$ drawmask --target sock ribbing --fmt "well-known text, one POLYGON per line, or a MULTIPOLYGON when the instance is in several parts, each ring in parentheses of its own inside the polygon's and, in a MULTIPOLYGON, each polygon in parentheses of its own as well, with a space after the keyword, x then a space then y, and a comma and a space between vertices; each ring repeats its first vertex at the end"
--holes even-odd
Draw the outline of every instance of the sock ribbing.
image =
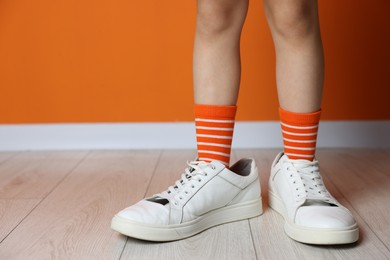
POLYGON ((318 131, 321 109, 315 112, 309 113, 296 113, 284 110, 281 108, 279 108, 279 112, 281 124, 284 146, 284 153, 291 159, 303 159, 312 161, 315 155, 316 143, 318 131))
POLYGON ((231 148, 237 107, 238 106, 205 105, 207 104, 195 104, 194 108, 195 114, 195 119, 198 154, 198 159, 203 161, 210 162, 213 160, 218 160, 229 168, 231 148))

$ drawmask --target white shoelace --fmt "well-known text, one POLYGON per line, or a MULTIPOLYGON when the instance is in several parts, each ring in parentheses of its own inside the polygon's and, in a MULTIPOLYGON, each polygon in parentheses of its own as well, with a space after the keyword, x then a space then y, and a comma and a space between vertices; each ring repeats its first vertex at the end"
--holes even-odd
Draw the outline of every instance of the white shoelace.
POLYGON ((190 162, 186 162, 188 166, 185 170, 180 179, 176 181, 174 185, 170 186, 167 190, 157 195, 168 199, 170 197, 174 194, 181 192, 185 192, 187 195, 188 191, 185 188, 195 188, 193 182, 197 181, 201 183, 203 176, 207 176, 207 172, 204 170, 208 167, 215 169, 215 165, 203 161, 199 161, 195 160, 190 162))
POLYGON ((309 200, 330 203, 332 203, 332 198, 325 186, 321 177, 317 160, 312 161, 312 162, 304 160, 294 160, 288 159, 284 162, 291 164, 286 168, 290 173, 290 177, 293 178, 293 183, 296 187, 296 200, 297 202, 304 199, 309 200))

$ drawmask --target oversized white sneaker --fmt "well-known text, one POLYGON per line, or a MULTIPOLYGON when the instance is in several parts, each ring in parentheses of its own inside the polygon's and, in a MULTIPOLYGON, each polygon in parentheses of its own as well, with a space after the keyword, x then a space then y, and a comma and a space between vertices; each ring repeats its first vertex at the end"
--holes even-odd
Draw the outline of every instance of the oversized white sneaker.
POLYGON ((209 163, 195 160, 191 162, 187 162, 188 166, 179 180, 165 191, 142 200, 116 214, 112 220, 111 228, 125 235, 140 239, 154 241, 168 241, 181 239, 192 236, 209 228, 224 223, 250 218, 262 214, 262 204, 258 171, 255 160, 251 158, 243 158, 227 169, 223 164, 216 160, 209 163))
POLYGON ((269 205, 285 218, 284 230, 289 237, 300 242, 312 244, 341 244, 352 243, 358 240, 359 234, 357 223, 347 208, 343 207, 327 190, 322 180, 319 170, 318 162, 316 159, 312 161, 304 160, 291 160, 282 152, 277 155, 273 163, 269 183, 269 205))

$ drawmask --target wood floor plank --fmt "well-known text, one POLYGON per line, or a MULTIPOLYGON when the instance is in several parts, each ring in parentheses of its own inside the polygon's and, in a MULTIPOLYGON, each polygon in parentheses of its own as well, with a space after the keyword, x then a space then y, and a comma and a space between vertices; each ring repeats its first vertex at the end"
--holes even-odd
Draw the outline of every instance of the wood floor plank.
MULTIPOLYGON (((325 183, 329 190, 341 203, 349 208, 355 216, 361 229, 362 239, 357 243, 351 245, 339 246, 316 246, 308 245, 296 242, 288 238, 284 233, 283 228, 284 220, 280 215, 268 207, 267 202, 267 187, 271 164, 278 151, 276 150, 243 150, 237 153, 244 157, 250 156, 255 158, 260 168, 263 193, 263 200, 266 211, 261 218, 250 219, 251 228, 254 239, 258 257, 260 259, 363 259, 367 258, 378 259, 385 259, 389 256, 387 248, 383 244, 376 236, 370 228, 342 195, 328 178, 326 172, 322 172, 325 183)), ((327 164, 327 160, 321 160, 320 167, 327 164)))
MULTIPOLYGON (((318 156, 322 161, 326 161, 322 168, 325 173, 332 181, 343 195, 357 212, 385 245, 389 250, 390 246, 390 212, 389 208, 390 194, 390 175, 386 174, 382 167, 378 167, 377 159, 380 153, 373 151, 363 157, 357 157, 351 150, 336 149, 324 150, 320 152, 318 156)), ((382 160, 390 164, 390 155, 387 155, 387 159, 382 160)))
POLYGON ((22 152, 0 152, 0 164, 14 156, 22 152))
MULTIPOLYGON (((126 244, 126 247, 122 255, 121 259, 167 259, 171 260, 178 259, 238 259, 256 259, 255 253, 252 242, 248 221, 244 220, 219 226, 212 228, 192 237, 182 240, 164 243, 155 243, 129 238, 126 244)), ((187 166, 185 162, 194 158, 196 154, 191 150, 183 150, 179 151, 169 150, 165 150, 159 163, 148 191, 146 195, 151 195, 163 191, 179 179, 181 174, 187 166)))
POLYGON ((0 242, 25 218, 38 203, 39 203, 40 199, 0 199, 0 242))
POLYGON ((178 259, 348 259, 390 259, 389 243, 390 229, 390 206, 388 202, 390 197, 390 149, 318 149, 317 154, 325 184, 332 194, 355 215, 361 230, 361 239, 355 244, 343 246, 312 246, 293 241, 284 234, 282 217, 267 206, 268 181, 271 164, 279 149, 233 149, 231 164, 243 157, 254 157, 260 169, 264 214, 259 217, 218 226, 187 239, 165 243, 153 243, 125 237, 111 230, 110 223, 112 216, 118 211, 148 196, 166 189, 178 179, 186 167, 186 161, 194 159, 196 155, 195 150, 175 150, 94 151, 85 156, 86 152, 25 152, 0 156, 0 242, 0 259, 178 259))
POLYGON ((0 199, 36 199, 43 198, 68 174, 71 169, 77 165, 87 153, 87 151, 60 151, 56 152, 48 151, 43 151, 41 152, 36 151, 32 152, 25 152, 18 154, 1 164, 0 165, 0 199))
POLYGON ((363 162, 367 163, 377 171, 389 176, 390 178, 390 149, 338 149, 334 151, 341 151, 344 153, 348 153, 348 156, 363 163, 363 162))
POLYGON ((186 239, 172 242, 160 243, 155 243, 129 238, 121 259, 138 259, 142 260, 157 259, 161 260, 192 259, 228 260, 245 259, 256 259, 255 252, 253 248, 248 221, 244 220, 214 227, 199 234, 186 239))
POLYGON ((0 259, 119 259, 127 238, 110 229, 111 219, 116 212, 137 201, 143 198, 161 151, 99 151, 91 152, 34 210, 0 245, 0 259))

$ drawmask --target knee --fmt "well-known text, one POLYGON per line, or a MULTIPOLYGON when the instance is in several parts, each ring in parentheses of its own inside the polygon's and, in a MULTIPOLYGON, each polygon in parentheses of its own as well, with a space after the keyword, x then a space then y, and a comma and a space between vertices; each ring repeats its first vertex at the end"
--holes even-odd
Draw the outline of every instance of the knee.
POLYGON ((230 30, 241 30, 247 13, 248 4, 248 0, 197 0, 197 15, 196 24, 197 32, 203 34, 209 35, 213 35, 230 30))
POLYGON ((307 36, 313 32, 318 24, 318 20, 317 1, 313 0, 264 0, 264 4, 268 22, 272 31, 276 34, 286 38, 299 38, 307 36))

